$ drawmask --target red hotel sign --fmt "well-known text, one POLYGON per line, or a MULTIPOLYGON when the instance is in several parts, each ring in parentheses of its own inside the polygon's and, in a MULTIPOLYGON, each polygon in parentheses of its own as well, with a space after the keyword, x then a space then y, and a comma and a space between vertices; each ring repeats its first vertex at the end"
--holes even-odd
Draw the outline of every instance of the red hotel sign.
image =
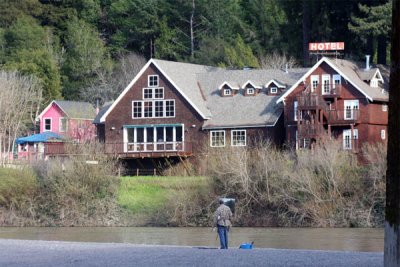
POLYGON ((320 51, 337 50, 344 50, 344 42, 327 42, 325 43, 309 43, 309 51, 320 51))

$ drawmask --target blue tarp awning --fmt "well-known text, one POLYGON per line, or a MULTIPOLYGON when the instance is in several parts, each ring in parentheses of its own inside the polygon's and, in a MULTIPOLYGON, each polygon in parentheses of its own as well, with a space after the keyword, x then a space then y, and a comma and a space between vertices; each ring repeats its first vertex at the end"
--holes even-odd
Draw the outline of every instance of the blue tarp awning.
POLYGON ((62 141, 64 139, 62 135, 52 132, 43 132, 43 133, 31 135, 26 137, 17 138, 16 140, 16 144, 33 143, 37 143, 53 141, 58 140, 62 141))

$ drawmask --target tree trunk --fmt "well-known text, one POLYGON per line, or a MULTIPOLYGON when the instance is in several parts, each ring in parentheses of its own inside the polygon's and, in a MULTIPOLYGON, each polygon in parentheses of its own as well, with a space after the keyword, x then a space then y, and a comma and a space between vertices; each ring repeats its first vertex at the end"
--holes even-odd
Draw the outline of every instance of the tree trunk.
POLYGON ((391 68, 389 90, 389 112, 388 135, 387 170, 386 177, 386 198, 385 221, 384 261, 384 267, 400 266, 400 233, 399 229, 400 217, 400 143, 399 135, 400 131, 400 105, 397 104, 400 102, 400 12, 400 0, 393 0, 392 19, 391 61, 391 68))
POLYGON ((374 56, 374 39, 372 34, 370 34, 369 36, 368 34, 367 40, 366 47, 367 45, 366 49, 366 53, 372 57, 370 57, 371 59, 371 64, 374 56))
POLYGON ((190 20, 190 35, 191 45, 191 49, 190 53, 192 61, 194 58, 194 20, 195 4, 195 0, 192 0, 192 10, 190 20))
POLYGON ((386 65, 387 51, 387 38, 385 35, 381 35, 379 36, 378 37, 378 45, 377 58, 377 62, 378 64, 382 64, 386 65))
POLYGON ((309 49, 308 45, 310 40, 310 28, 311 23, 310 10, 310 4, 309 0, 303 0, 302 6, 303 8, 302 17, 302 21, 303 41, 303 64, 306 68, 309 64, 309 49))

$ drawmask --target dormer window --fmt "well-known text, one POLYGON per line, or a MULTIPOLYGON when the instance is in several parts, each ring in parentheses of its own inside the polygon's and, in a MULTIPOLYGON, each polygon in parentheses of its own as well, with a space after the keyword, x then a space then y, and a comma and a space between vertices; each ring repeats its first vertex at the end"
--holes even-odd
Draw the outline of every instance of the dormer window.
POLYGON ((378 80, 376 79, 371 79, 370 84, 371 87, 376 87, 374 88, 378 87, 378 80))
POLYGON ((159 86, 159 79, 158 75, 149 75, 148 78, 148 86, 151 87, 155 87, 159 86))
POLYGON ((232 90, 230 89, 224 89, 224 95, 231 95, 232 94, 232 90))
POLYGON ((271 87, 270 90, 271 95, 272 94, 276 94, 278 91, 277 92, 277 87, 271 87))
POLYGON ((247 94, 249 95, 253 95, 255 92, 254 88, 247 88, 247 94))

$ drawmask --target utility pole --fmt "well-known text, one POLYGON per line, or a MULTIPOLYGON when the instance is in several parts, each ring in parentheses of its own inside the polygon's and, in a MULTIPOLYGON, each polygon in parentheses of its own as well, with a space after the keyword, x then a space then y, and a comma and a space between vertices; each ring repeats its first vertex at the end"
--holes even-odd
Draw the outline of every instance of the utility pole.
POLYGON ((387 172, 386 175, 386 197, 385 220, 384 260, 384 266, 389 267, 400 266, 400 189, 400 136, 399 138, 400 130, 400 51, 400 0, 393 0, 392 5, 391 61, 390 79, 389 88, 389 109, 388 132, 387 172))

